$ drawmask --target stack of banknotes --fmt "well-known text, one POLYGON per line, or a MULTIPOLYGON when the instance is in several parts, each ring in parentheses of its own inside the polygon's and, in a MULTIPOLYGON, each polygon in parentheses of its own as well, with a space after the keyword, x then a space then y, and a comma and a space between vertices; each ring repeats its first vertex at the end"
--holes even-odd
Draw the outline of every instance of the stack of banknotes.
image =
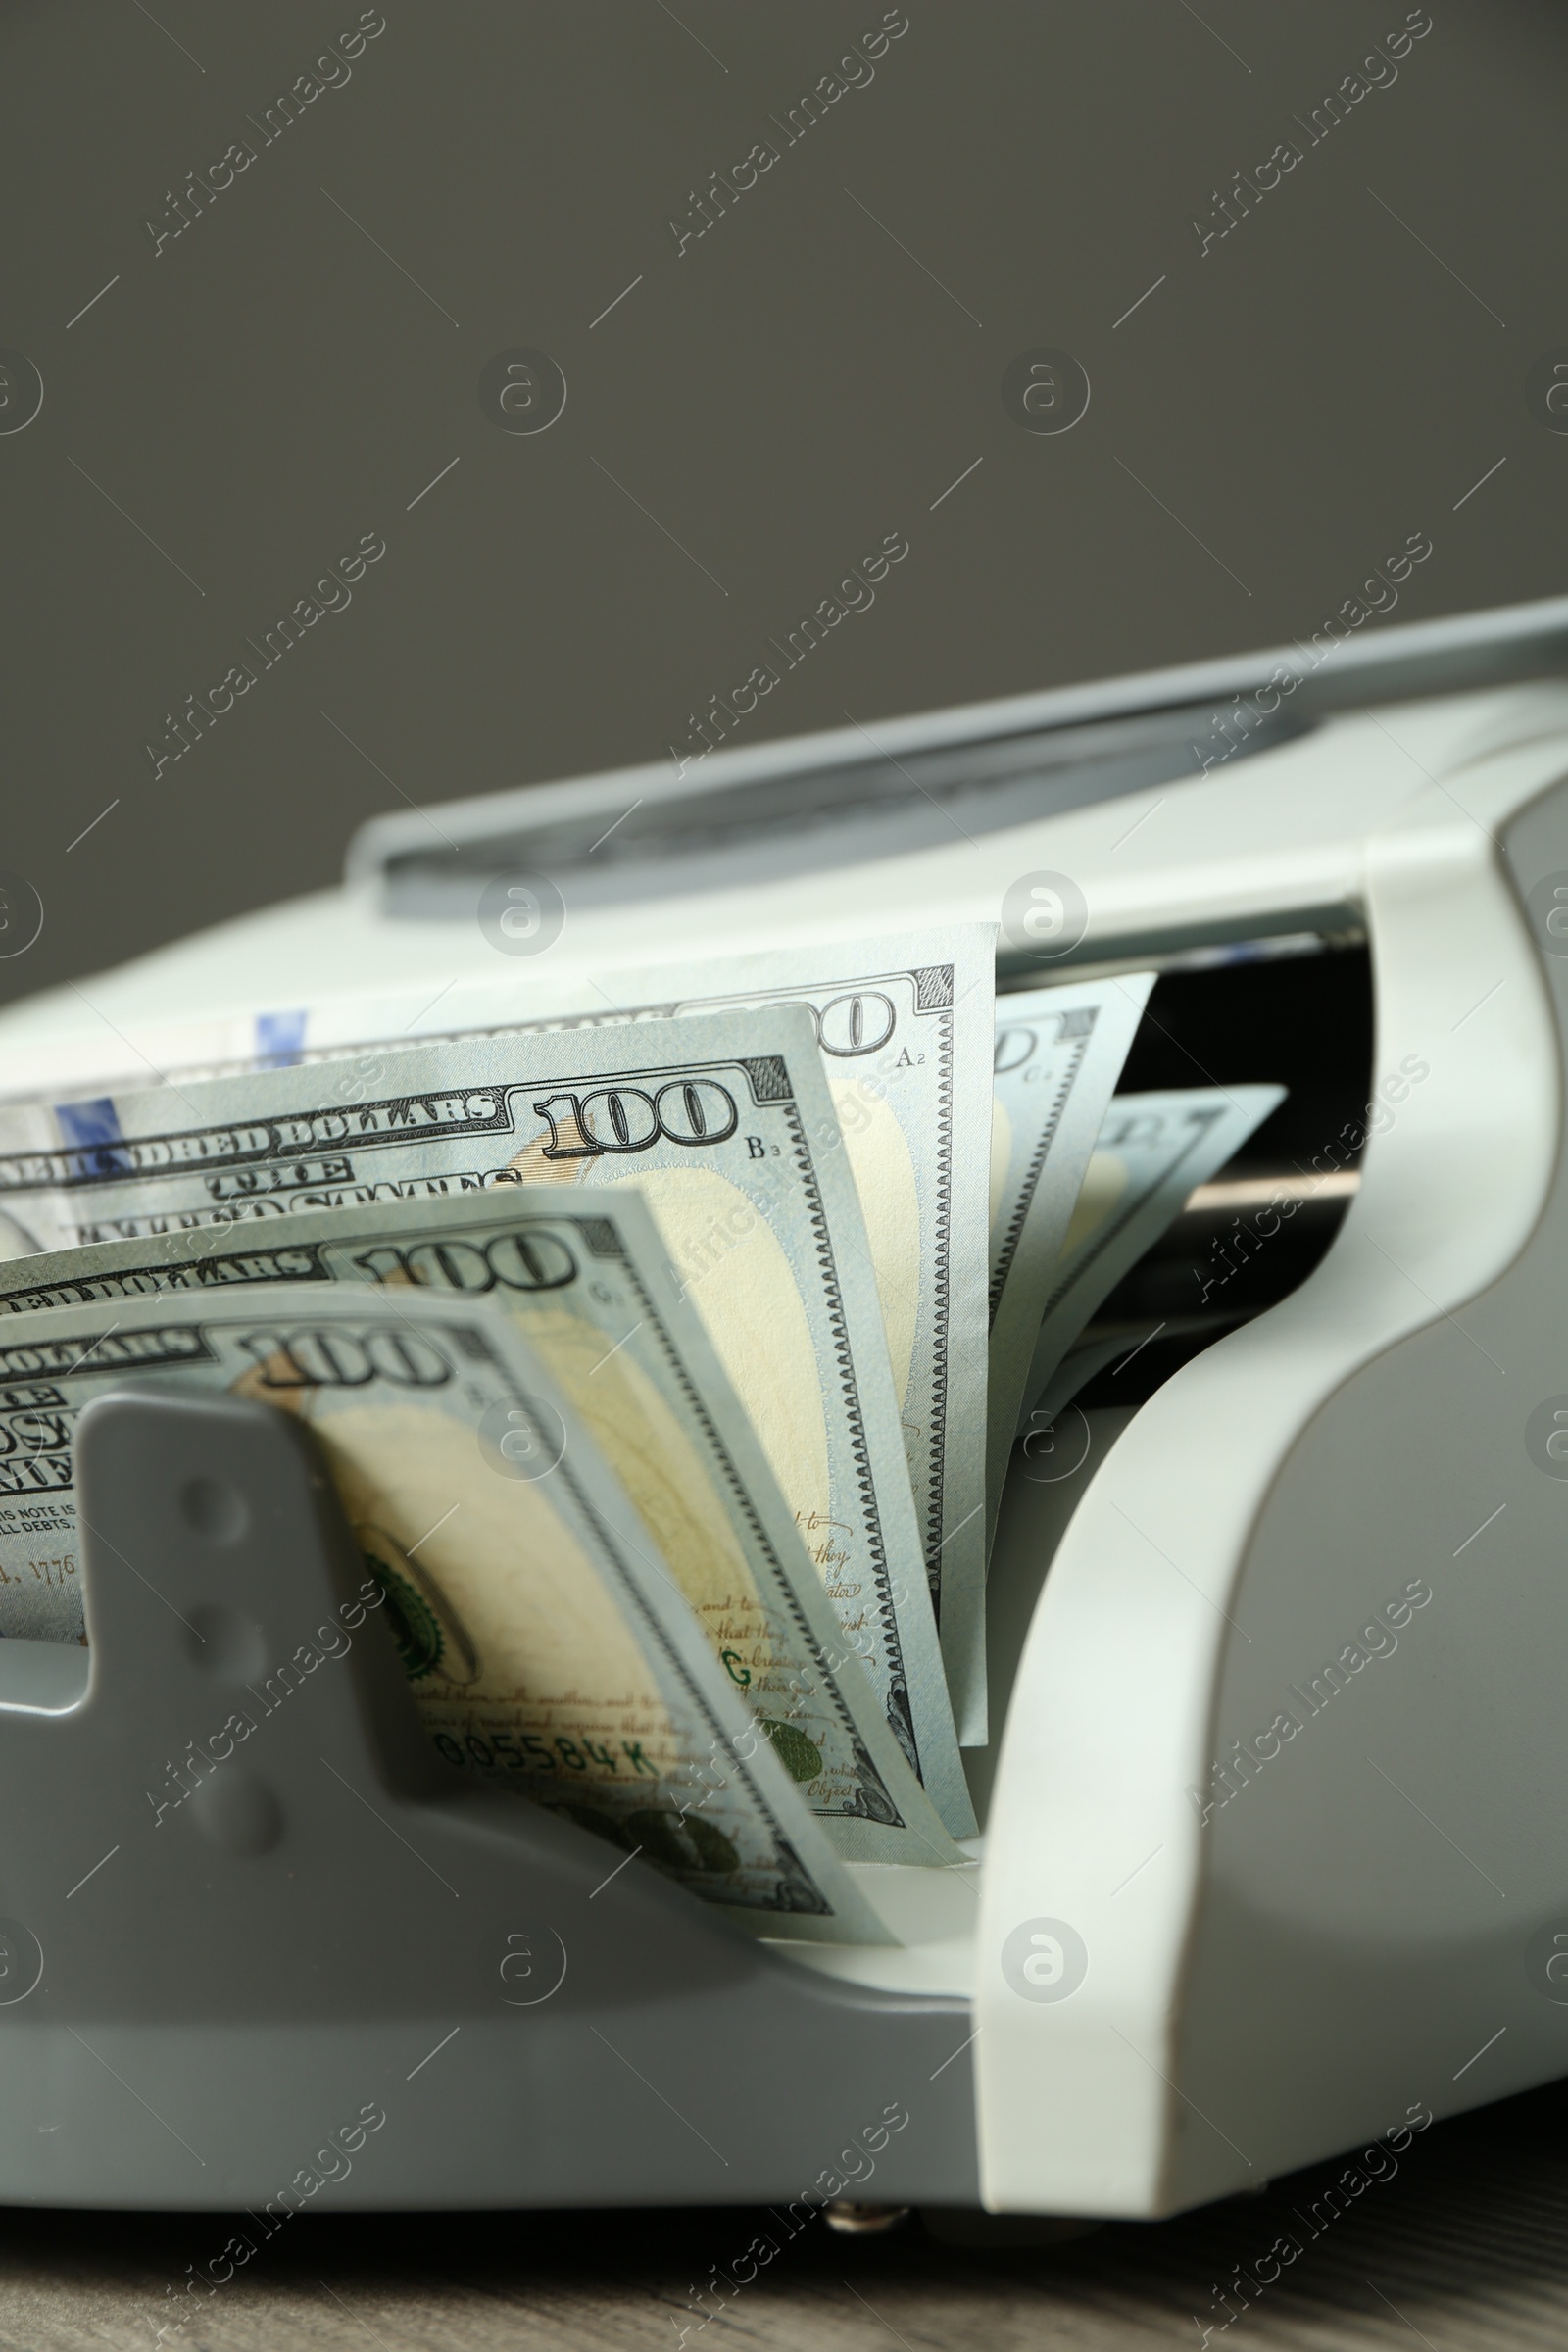
POLYGON ((0 1101, 0 1635, 84 1642, 72 1433, 81 1407, 107 1389, 228 1390, 307 1419, 331 1471, 432 1740, 454 1768, 551 1808, 766 1936, 885 1942, 872 1864, 956 1865, 976 1828, 959 1750, 988 1740, 983 1605, 989 1544, 1014 1440, 1059 1408, 1102 1359, 1084 1328, 1118 1280, 1281 1099, 1269 1085, 1116 1096, 1152 973, 996 992, 996 927, 977 924, 651 970, 455 986, 415 1040, 402 1002, 368 997, 258 1019, 248 1054, 172 1049, 136 1087, 69 1069, 48 1100, 0 1101))

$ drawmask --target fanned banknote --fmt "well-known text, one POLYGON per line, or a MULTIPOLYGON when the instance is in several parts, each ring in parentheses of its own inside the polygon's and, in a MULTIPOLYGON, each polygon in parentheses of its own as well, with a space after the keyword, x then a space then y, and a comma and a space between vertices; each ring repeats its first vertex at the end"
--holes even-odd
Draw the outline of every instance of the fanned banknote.
POLYGON ((28 1250, 191 1229, 211 1220, 270 1221, 294 1211, 478 1191, 520 1178, 593 1187, 634 1180, 651 1207, 678 1285, 694 1300, 802 1530, 847 1639, 867 1672, 896 1738, 955 1836, 973 1830, 943 1672, 863 1220, 807 1009, 786 1005, 693 1020, 474 1038, 148 1091, 0 1110, 0 1211, 28 1250))
POLYGON ((674 1290, 648 1207, 629 1188, 613 1187, 578 1202, 551 1185, 513 1185, 439 1199, 316 1211, 238 1237, 228 1224, 13 1261, 0 1267, 0 1314, 29 1314, 63 1305, 144 1306, 158 1293, 202 1294, 214 1304, 265 1313, 264 1288, 282 1283, 384 1283, 492 1298, 519 1319, 526 1338, 581 1418, 693 1608, 718 1660, 839 1852, 854 1860, 933 1864, 961 1859, 894 1739, 694 1307, 674 1290))
POLYGON ((990 1396, 987 1454, 988 1526, 993 1530, 1015 1430, 1057 1257, 1105 1114, 1155 976, 1143 972, 1005 994, 996 1004, 990 1213, 990 1396))
POLYGON ((431 1006, 389 999, 341 999, 311 1010, 304 1033, 307 1056, 386 1035, 408 1041, 410 1018, 423 1037, 612 1024, 619 1020, 687 1016, 799 1003, 808 1006, 859 1196, 884 1321, 943 1658, 961 1741, 985 1740, 984 1455, 988 1361, 984 1289, 996 924, 966 923, 903 935, 796 944, 762 952, 622 970, 531 970, 525 991, 514 983, 458 983, 431 1006))
POLYGON ((332 1056, 377 1041, 400 1045, 800 1002, 809 1008, 860 1200, 888 1342, 943 1661, 961 1740, 984 1740, 984 1472, 989 1349, 983 1303, 987 1163, 981 1138, 988 1111, 996 925, 970 922, 908 935, 823 943, 623 972, 530 970, 527 983, 461 980, 430 1004, 426 993, 341 996, 314 1007, 159 1025, 131 1038, 115 1031, 53 1056, 34 1049, 8 1075, 3 1094, 64 1101, 94 1089, 142 1088, 167 1074, 172 1083, 332 1056))
MULTIPOLYGON (((24 1638, 82 1638, 72 1437, 80 1407, 112 1387, 228 1391, 294 1411, 314 1427, 435 1746, 457 1767, 536 1800, 654 1864, 763 1934, 874 1942, 888 1937, 711 1652, 694 1615, 577 1416, 510 1317, 485 1298, 287 1284, 262 1295, 173 1294, 56 1309, 0 1323, 0 1631, 24 1638)), ((331 1666, 297 1626, 249 1687, 254 1736, 307 1675, 331 1666)))
POLYGON ((1228 1087, 1165 1091, 1116 1097, 1110 1103, 1065 1235, 1044 1305, 1044 1316, 1028 1375, 1018 1429, 1047 1426, 1090 1370, 1063 1379, 1069 1351, 1102 1301, 1168 1226, 1193 1189, 1211 1180, 1282 1100, 1287 1090, 1277 1085, 1252 1084, 1228 1087))

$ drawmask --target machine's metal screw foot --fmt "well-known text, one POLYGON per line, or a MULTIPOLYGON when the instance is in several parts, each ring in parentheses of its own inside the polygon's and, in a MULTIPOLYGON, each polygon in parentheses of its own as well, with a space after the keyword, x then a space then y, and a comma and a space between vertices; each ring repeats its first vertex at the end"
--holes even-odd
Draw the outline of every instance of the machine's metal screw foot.
POLYGON ((829 2228, 839 2233, 861 2236, 881 2234, 893 2230, 906 2219, 910 2207, 872 2204, 837 2199, 824 2207, 824 2217, 829 2228))

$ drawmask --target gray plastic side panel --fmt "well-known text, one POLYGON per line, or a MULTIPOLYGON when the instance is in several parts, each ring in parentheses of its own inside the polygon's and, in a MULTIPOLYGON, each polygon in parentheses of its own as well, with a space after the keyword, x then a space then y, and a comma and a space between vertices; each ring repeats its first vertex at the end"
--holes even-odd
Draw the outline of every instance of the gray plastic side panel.
MULTIPOLYGON (((1412 2104, 1448 2114, 1568 2074, 1568 2008, 1549 1995, 1535 1936, 1560 1928, 1568 1951, 1568 1481, 1542 1473, 1526 1449, 1531 1411, 1568 1389, 1568 1167, 1561 1155, 1547 1204, 1521 1255, 1487 1293, 1386 1352, 1345 1384, 1302 1432, 1260 1515, 1233 1611, 1250 1639, 1228 1646, 1213 1754, 1257 1737, 1284 1706, 1303 1718, 1298 1736, 1209 1820, 1205 1889, 1188 1964, 1181 2079, 1213 2126, 1188 2122, 1180 2167, 1182 2204, 1236 2186, 1238 2150, 1264 2175, 1361 2144, 1401 2124, 1412 2104), (1314 1710, 1307 1683, 1415 1578, 1433 1596, 1397 1635, 1398 1649, 1370 1660, 1314 1710), (1250 1611, 1250 1587, 1271 1597, 1250 1611)), ((1516 818, 1505 839, 1516 892, 1568 865, 1568 792, 1556 789, 1516 818)), ((1568 1064, 1568 962, 1543 956, 1566 1068, 1568 1064)))
POLYGON ((91 1673, 75 1706, 60 1659, 8 1643, 0 1683, 0 1774, 9 1792, 0 1860, 0 2201, 258 2209, 289 2189, 310 2208, 789 2201, 806 2194, 887 2111, 908 2117, 876 2160, 876 2195, 895 2201, 978 2203, 966 2004, 869 1993, 796 1968, 634 1861, 606 1886, 611 1849, 533 1806, 471 1787, 439 1761, 422 1733, 392 1645, 374 1614, 352 1626, 362 1566, 305 1431, 266 1404, 122 1395, 95 1402, 78 1431, 91 1673), (192 1764, 237 1715, 252 1723, 230 1758, 204 1775, 192 1764), (386 2118, 350 2158, 321 2155, 367 2107, 386 2118))

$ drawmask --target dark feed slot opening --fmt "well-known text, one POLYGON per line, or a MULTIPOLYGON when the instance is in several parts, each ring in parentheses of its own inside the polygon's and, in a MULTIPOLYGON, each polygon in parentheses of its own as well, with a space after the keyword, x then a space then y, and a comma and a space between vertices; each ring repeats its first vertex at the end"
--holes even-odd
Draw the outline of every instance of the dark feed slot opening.
POLYGON ((1284 1298, 1322 1261, 1355 1194, 1372 1075, 1373 1010, 1370 956, 1360 936, 1295 940, 1197 951, 1156 980, 1118 1085, 1117 1096, 1272 1082, 1288 1089, 1284 1100, 1213 1180, 1203 1186, 1105 1299, 1081 1335, 1080 1345, 1125 1341, 1038 1436, 1014 1446, 986 1590, 992 1745, 964 1751, 966 1778, 984 1827, 1019 1656, 1055 1551, 1083 1494, 1138 1407, 1200 1350, 1284 1298), (1271 1200, 1283 1194, 1298 1204, 1271 1233, 1258 1234, 1271 1200))
POLYGON ((1074 1399, 1081 1407, 1141 1404, 1185 1362, 1227 1332, 1258 1315, 1299 1286, 1327 1253, 1357 1189, 1372 1073, 1373 1005, 1370 958, 1366 945, 1323 942, 1316 952, 1261 956, 1240 949, 1210 968, 1168 970, 1156 981, 1117 1089, 1122 1097, 1152 1090, 1273 1081, 1288 1088, 1286 1098, 1213 1181, 1197 1189, 1173 1223, 1107 1297, 1084 1334, 1086 1342, 1125 1333, 1128 1352, 1093 1376, 1074 1399))

